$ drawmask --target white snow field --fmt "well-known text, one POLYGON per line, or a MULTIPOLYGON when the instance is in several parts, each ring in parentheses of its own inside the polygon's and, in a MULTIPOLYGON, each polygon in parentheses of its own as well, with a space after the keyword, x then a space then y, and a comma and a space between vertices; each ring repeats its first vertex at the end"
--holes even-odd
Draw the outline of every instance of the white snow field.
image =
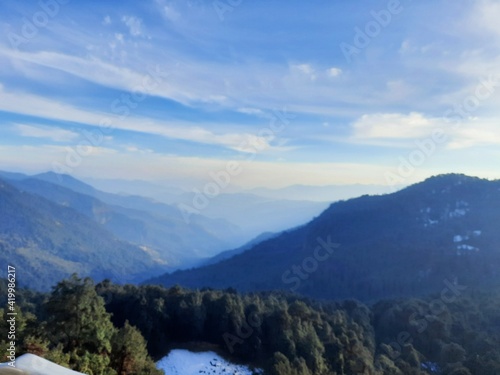
POLYGON ((0 375, 83 375, 82 373, 74 371, 56 364, 47 360, 32 354, 25 354, 18 357, 15 362, 15 367, 10 366, 8 363, 0 363, 0 375))
POLYGON ((196 353, 186 350, 177 349, 171 351, 168 355, 157 362, 157 367, 164 370, 167 375, 198 375, 202 374, 221 375, 244 375, 261 374, 262 370, 256 370, 253 372, 246 366, 232 364, 213 352, 204 352, 196 353))

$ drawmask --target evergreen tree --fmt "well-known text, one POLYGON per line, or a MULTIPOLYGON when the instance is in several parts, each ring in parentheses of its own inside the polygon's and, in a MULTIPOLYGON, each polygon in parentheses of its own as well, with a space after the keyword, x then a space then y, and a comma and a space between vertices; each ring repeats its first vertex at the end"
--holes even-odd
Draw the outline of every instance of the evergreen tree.
POLYGON ((90 278, 80 279, 74 274, 69 279, 59 282, 54 288, 45 306, 48 316, 47 329, 49 338, 52 342, 61 344, 63 352, 70 354, 70 363, 73 369, 93 375, 102 374, 112 374, 113 372, 109 366, 110 362, 109 357, 112 349, 111 340, 116 331, 110 319, 110 314, 106 311, 103 299, 96 293, 93 282, 90 278))
POLYGON ((117 332, 113 338, 113 344, 112 367, 116 369, 118 375, 161 375, 161 371, 156 368, 147 351, 146 342, 138 329, 132 326, 126 320, 124 327, 117 332))

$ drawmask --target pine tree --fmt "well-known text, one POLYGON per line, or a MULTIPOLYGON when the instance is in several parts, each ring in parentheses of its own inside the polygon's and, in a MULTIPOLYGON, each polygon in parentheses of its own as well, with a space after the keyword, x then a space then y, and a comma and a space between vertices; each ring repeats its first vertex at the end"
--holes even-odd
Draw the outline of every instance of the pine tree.
POLYGON ((161 375, 162 372, 156 368, 154 363, 147 353, 146 342, 138 329, 130 325, 128 321, 126 321, 124 327, 117 332, 113 338, 113 346, 112 365, 116 370, 119 375, 161 375))
POLYGON ((110 367, 111 340, 116 331, 111 321, 110 314, 106 312, 104 301, 95 291, 94 284, 90 278, 80 279, 74 274, 69 279, 61 281, 55 286, 45 307, 49 317, 47 326, 48 336, 52 343, 61 343, 62 351, 70 354, 70 364, 75 370, 95 375, 115 373, 110 367))

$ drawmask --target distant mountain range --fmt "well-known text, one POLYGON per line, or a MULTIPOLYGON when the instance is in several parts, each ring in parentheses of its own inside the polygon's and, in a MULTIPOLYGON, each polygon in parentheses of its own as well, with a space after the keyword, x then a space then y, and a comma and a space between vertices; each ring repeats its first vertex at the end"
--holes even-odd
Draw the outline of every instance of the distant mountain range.
POLYGON ((94 277, 98 279, 108 278, 122 282, 136 282, 144 279, 145 274, 157 274, 166 269, 165 264, 152 252, 140 247, 118 239, 96 222, 72 209, 55 203, 40 196, 21 191, 4 180, 0 180, 0 259, 2 264, 16 266, 18 283, 37 289, 47 289, 56 282, 74 272, 94 277))
POLYGON ((453 284, 455 288, 500 285, 500 232, 497 227, 500 222, 500 182, 452 174, 438 176, 391 194, 379 196, 365 196, 335 203, 309 224, 280 234, 264 241, 241 253, 217 263, 195 269, 166 274, 149 281, 165 285, 178 284, 189 287, 235 288, 241 291, 281 289, 295 291, 312 297, 333 299, 356 298, 367 301, 390 297, 416 295, 439 292, 453 284))
MULTIPOLYGON (((211 199, 208 204, 201 212, 202 215, 215 219, 220 218, 230 222, 238 226, 244 238, 249 239, 256 237, 265 232, 280 232, 306 223, 323 212, 328 206, 330 202, 321 202, 301 200, 290 200, 275 198, 267 198, 253 194, 241 193, 230 193, 226 194, 221 194, 211 199)), ((193 194, 182 194, 180 202, 188 206, 193 198, 193 194)))
POLYGON ((373 195, 387 194, 403 188, 405 186, 373 185, 352 184, 348 185, 336 185, 318 186, 296 185, 286 187, 278 189, 258 188, 250 190, 249 193, 270 199, 296 200, 300 201, 306 200, 318 202, 331 202, 348 199, 366 194, 373 195))
POLYGON ((241 196, 231 195, 218 197, 207 211, 208 216, 192 214, 187 222, 178 207, 140 196, 115 194, 101 191, 70 176, 50 172, 31 176, 19 173, 0 172, 0 178, 5 188, 0 193, 5 204, 1 212, 5 218, 20 217, 19 221, 8 224, 5 220, 0 228, 1 242, 7 252, 3 254, 5 260, 17 263, 30 272, 23 280, 27 286, 44 289, 73 272, 92 276, 97 279, 108 278, 121 282, 130 281, 139 281, 166 271, 190 267, 201 263, 227 249, 233 254, 243 251, 239 246, 269 228, 277 230, 304 223, 322 210, 325 205, 314 202, 288 202, 253 196, 241 196), (239 226, 219 216, 224 216, 244 227, 239 226), (138 266, 137 270, 132 269, 134 264, 138 266))
POLYGON ((145 245, 154 249, 160 253, 161 258, 174 267, 185 266, 202 258, 213 256, 222 250, 238 245, 241 241, 238 227, 222 219, 212 219, 199 215, 192 215, 190 222, 186 223, 177 207, 165 204, 140 196, 126 196, 102 192, 67 175, 58 175, 54 173, 46 173, 30 178, 13 182, 18 187, 33 193, 38 194, 57 203, 73 208, 98 222, 118 237, 137 244, 145 245))
POLYGON ((278 236, 278 233, 265 232, 250 241, 242 246, 235 249, 229 250, 224 251, 213 257, 209 259, 202 262, 201 263, 202 266, 219 263, 224 260, 229 259, 246 251, 250 249, 264 241, 278 236))

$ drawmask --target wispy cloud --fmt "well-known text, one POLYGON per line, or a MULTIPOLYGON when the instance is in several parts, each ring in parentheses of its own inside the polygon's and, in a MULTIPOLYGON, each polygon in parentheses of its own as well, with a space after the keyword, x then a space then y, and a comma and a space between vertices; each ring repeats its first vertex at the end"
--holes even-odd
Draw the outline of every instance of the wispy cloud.
POLYGON ((342 73, 342 69, 337 67, 332 67, 327 70, 327 75, 334 78, 340 76, 342 73))
POLYGON ((26 137, 41 138, 50 139, 56 142, 69 142, 73 141, 79 137, 79 133, 59 128, 52 127, 40 125, 14 124, 15 129, 21 136, 26 137))
POLYGON ((140 18, 133 16, 122 16, 122 21, 128 28, 131 36, 135 37, 142 36, 143 34, 142 25, 142 21, 140 18))
POLYGON ((401 140, 405 140, 419 138, 427 136, 432 133, 435 128, 444 124, 443 119, 438 119, 428 118, 420 113, 413 112, 409 114, 393 113, 383 113, 364 115, 353 123, 353 137, 360 140, 401 140))
POLYGON ((165 16, 169 21, 174 22, 175 22, 180 19, 181 15, 180 12, 175 9, 174 5, 170 4, 168 5, 164 5, 163 8, 163 12, 165 16))
MULTIPOLYGON (((146 134, 159 135, 168 138, 221 146, 241 152, 252 152, 256 149, 265 151, 272 148, 271 143, 272 139, 247 132, 223 132, 217 133, 189 123, 183 122, 172 123, 157 121, 148 118, 133 116, 123 117, 118 115, 88 111, 55 101, 29 94, 10 93, 0 88, 0 93, 3 100, 0 103, 0 110, 24 115, 37 116, 42 118, 76 123, 93 126, 99 128, 105 123, 110 123, 111 130, 123 130, 146 134)), ((37 134, 49 135, 49 132, 40 130, 37 134)), ((35 129, 23 128, 25 132, 31 131, 33 133, 35 129)))

